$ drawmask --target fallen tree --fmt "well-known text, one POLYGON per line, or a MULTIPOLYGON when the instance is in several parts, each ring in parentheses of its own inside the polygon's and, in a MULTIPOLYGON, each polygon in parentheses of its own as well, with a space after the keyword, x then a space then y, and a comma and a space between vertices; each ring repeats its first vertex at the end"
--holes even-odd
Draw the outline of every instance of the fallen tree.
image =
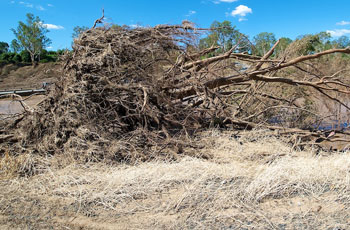
MULTIPOLYGON (((8 147, 10 152, 17 154, 30 153, 44 155, 62 153, 84 161, 99 161, 105 159, 120 161, 148 160, 157 157, 175 157, 183 152, 183 147, 192 143, 178 137, 191 135, 201 128, 212 127, 232 127, 236 129, 249 129, 261 127, 279 131, 280 134, 297 134, 301 139, 295 145, 307 143, 314 138, 327 138, 324 133, 310 127, 324 119, 310 103, 296 103, 298 98, 324 97, 348 109, 348 104, 342 99, 349 94, 349 81, 345 76, 350 71, 341 69, 330 75, 323 75, 317 71, 317 62, 311 62, 327 55, 339 53, 350 54, 350 48, 342 49, 333 49, 318 53, 293 58, 273 56, 277 43, 262 57, 233 52, 239 44, 223 54, 207 58, 206 55, 215 52, 219 47, 213 47, 203 50, 196 49, 196 39, 203 29, 179 25, 159 25, 155 27, 141 27, 132 29, 128 27, 92 28, 83 33, 74 43, 73 52, 64 57, 63 70, 64 74, 45 101, 33 111, 29 109, 8 126, 6 135, 18 141, 8 147), (250 67, 244 70, 236 63, 244 63, 250 67), (274 123, 273 119, 282 120, 274 123)), ((344 130, 337 133, 349 134, 344 130)), ((2 145, 7 145, 5 138, 2 145)))

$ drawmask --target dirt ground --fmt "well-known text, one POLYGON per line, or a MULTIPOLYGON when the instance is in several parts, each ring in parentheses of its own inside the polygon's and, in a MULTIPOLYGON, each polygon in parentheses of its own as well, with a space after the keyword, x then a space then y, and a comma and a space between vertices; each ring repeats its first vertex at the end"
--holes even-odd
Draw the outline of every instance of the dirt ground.
MULTIPOLYGON (((3 98, 5 99, 0 99, 0 116, 2 115, 6 115, 15 114, 23 112, 23 107, 19 101, 14 100, 10 98, 3 98)), ((42 101, 47 97, 44 95, 34 95, 36 96, 32 96, 22 97, 22 100, 23 98, 22 104, 25 103, 25 105, 31 107, 29 108, 33 108, 35 107, 42 101)))
POLYGON ((60 64, 56 63, 40 63, 37 67, 33 68, 31 65, 23 66, 17 66, 12 64, 4 66, 0 69, 0 90, 23 89, 33 89, 42 88, 43 82, 55 82, 60 75, 60 64))
MULTIPOLYGON (((175 161, 156 161, 127 165, 110 165, 102 163, 70 164, 64 168, 59 166, 70 160, 68 156, 60 156, 39 158, 31 154, 22 159, 22 164, 36 162, 41 165, 41 173, 30 178, 16 177, 3 177, 0 182, 0 229, 7 229, 229 229, 350 229, 350 152, 321 152, 317 154, 312 148, 302 151, 294 151, 281 139, 264 130, 238 134, 232 131, 211 130, 201 133, 194 141, 201 143, 203 147, 197 150, 202 154, 208 154, 213 157, 209 159, 182 157, 175 161)), ((2 159, 1 164, 16 165, 15 160, 8 156, 2 159)))

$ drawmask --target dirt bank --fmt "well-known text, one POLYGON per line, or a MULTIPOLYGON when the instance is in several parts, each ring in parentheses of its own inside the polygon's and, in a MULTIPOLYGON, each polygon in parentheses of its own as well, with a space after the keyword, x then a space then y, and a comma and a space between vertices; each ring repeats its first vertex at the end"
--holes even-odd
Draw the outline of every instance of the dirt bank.
POLYGON ((43 82, 55 82, 61 75, 60 71, 61 67, 59 63, 40 63, 37 67, 33 68, 31 65, 23 66, 18 66, 11 64, 4 66, 0 69, 0 90, 21 89, 21 88, 26 89, 30 89, 41 88, 43 82))

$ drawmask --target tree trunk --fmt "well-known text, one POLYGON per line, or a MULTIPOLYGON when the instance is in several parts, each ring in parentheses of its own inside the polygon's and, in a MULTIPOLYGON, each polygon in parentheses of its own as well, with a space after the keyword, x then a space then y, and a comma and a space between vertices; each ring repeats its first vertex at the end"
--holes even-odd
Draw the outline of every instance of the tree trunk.
POLYGON ((30 53, 31 60, 32 64, 32 67, 35 68, 38 64, 38 63, 35 59, 35 54, 31 52, 30 53))

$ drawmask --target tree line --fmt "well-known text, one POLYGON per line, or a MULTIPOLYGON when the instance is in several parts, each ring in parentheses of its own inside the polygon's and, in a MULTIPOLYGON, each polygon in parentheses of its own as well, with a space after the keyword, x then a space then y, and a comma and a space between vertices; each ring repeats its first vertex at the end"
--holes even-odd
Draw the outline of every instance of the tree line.
MULTIPOLYGON (((268 32, 262 32, 258 34, 251 39, 246 35, 242 33, 229 21, 217 22, 219 21, 214 21, 211 25, 209 33, 204 38, 200 39, 199 44, 200 49, 206 49, 215 46, 221 47, 216 51, 218 54, 233 49, 233 52, 241 53, 245 53, 258 56, 262 56, 271 49, 273 45, 277 42, 276 36, 272 33, 268 32)), ((274 55, 277 56, 281 55, 291 43, 303 40, 305 45, 299 51, 298 55, 306 55, 334 48, 345 48, 350 46, 350 39, 346 36, 342 36, 337 39, 333 39, 329 33, 325 32, 321 32, 316 34, 299 35, 294 41, 292 39, 285 37, 279 38, 280 41, 275 50, 274 55)))
MULTIPOLYGON (((49 31, 44 25, 42 20, 38 17, 27 13, 25 22, 20 21, 16 29, 11 29, 15 36, 11 43, 0 42, 0 66, 6 64, 11 63, 15 64, 20 63, 30 63, 35 66, 37 63, 56 62, 59 56, 63 54, 66 50, 48 51, 47 47, 51 44, 51 40, 46 35, 49 31)), ((276 37, 273 33, 267 32, 263 32, 258 34, 251 39, 246 35, 242 33, 229 21, 218 22, 214 21, 210 27, 210 32, 199 40, 198 46, 200 50, 206 49, 214 46, 221 47, 215 50, 217 54, 231 50, 237 53, 245 53, 257 56, 263 56, 277 41, 276 37)), ((332 48, 344 48, 350 46, 350 39, 346 36, 339 37, 338 39, 333 39, 329 33, 325 32, 319 32, 321 33, 302 35, 293 40, 298 41, 302 40, 307 41, 299 52, 299 55, 305 55, 323 51, 332 48)), ((283 36, 275 50, 274 55, 278 56, 284 52, 291 43, 293 43, 292 39, 283 36)), ((89 28, 76 26, 73 31, 72 38, 74 39, 89 28)), ((118 25, 115 25, 111 28, 118 28, 118 25)), ((216 56, 214 52, 210 54, 216 56)))
MULTIPOLYGON (((23 49, 14 51, 6 42, 0 42, 0 67, 7 64, 17 64, 21 63, 26 64, 33 64, 30 53, 26 50, 23 49)), ((66 50, 49 51, 43 48, 40 52, 40 59, 36 59, 35 65, 38 63, 42 63, 55 62, 57 61, 59 56, 63 54, 66 50)))

